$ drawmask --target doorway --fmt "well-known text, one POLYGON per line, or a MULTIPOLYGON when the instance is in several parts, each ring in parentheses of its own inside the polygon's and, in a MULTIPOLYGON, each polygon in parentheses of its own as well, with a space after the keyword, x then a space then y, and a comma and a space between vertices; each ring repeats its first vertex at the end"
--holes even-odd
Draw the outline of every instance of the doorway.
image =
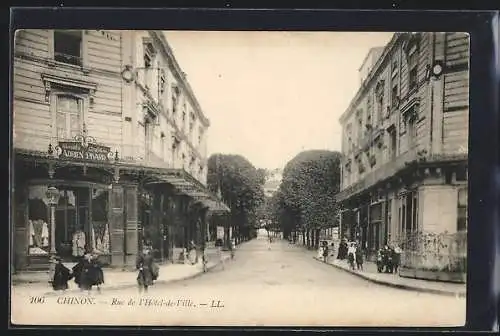
POLYGON ((82 187, 58 186, 60 195, 58 203, 55 210, 55 246, 57 254, 65 261, 74 261, 76 257, 81 256, 88 250, 90 233, 90 213, 89 208, 90 188, 82 187), (82 248, 75 248, 80 245, 82 248))

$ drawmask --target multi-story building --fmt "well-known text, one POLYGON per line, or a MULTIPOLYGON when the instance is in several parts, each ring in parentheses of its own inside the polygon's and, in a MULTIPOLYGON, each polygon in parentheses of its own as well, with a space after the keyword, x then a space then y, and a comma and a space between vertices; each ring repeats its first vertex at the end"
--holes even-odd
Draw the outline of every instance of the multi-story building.
POLYGON ((360 88, 340 120, 343 129, 342 142, 343 157, 341 187, 337 199, 341 206, 341 234, 351 240, 358 239, 367 251, 372 252, 390 242, 401 242, 416 232, 447 233, 451 234, 467 230, 467 166, 469 97, 468 93, 469 61, 469 41, 466 33, 396 33, 377 57, 369 57, 366 62, 373 62, 361 68, 371 68, 368 74, 361 74, 363 80, 360 88))
POLYGON ((131 266, 144 243, 151 245, 158 259, 175 260, 177 248, 185 247, 188 241, 196 240, 203 245, 208 217, 212 212, 227 208, 206 187, 207 165, 207 130, 210 124, 203 112, 163 33, 158 31, 50 30, 20 30, 15 35, 13 74, 13 222, 13 263, 17 269, 47 268, 50 254, 70 259, 79 253, 77 247, 99 254, 104 262, 113 266, 131 266))
POLYGON ((272 197, 274 194, 278 189, 282 179, 283 170, 278 168, 279 169, 274 169, 269 171, 266 177, 266 180, 264 184, 264 193, 266 197, 272 197))

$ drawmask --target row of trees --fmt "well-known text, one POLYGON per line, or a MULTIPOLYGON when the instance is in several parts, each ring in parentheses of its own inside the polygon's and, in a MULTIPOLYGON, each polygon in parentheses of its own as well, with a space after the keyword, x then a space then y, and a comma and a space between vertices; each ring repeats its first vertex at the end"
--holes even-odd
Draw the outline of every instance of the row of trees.
POLYGON ((267 203, 266 211, 279 225, 286 238, 296 239, 298 231, 302 232, 303 243, 309 247, 318 247, 320 229, 337 226, 337 207, 333 196, 339 191, 340 183, 340 162, 341 156, 340 152, 321 150, 311 150, 300 153, 287 163, 284 169, 282 182, 278 190, 267 203))
POLYGON ((255 229, 257 225, 257 212, 259 208, 264 201, 264 195, 263 186, 265 182, 266 172, 264 169, 257 169, 244 157, 239 155, 213 154, 208 161, 208 167, 207 184, 210 190, 214 192, 218 192, 220 187, 221 197, 231 210, 228 220, 233 232, 233 236, 238 244, 243 240, 248 240, 255 236, 255 229))
POLYGON ((209 188, 214 192, 220 191, 223 200, 231 210, 228 220, 230 225, 233 229, 233 236, 238 244, 242 240, 250 239, 254 234, 260 219, 272 224, 270 230, 280 229, 286 238, 297 239, 297 232, 302 232, 303 243, 310 247, 317 247, 319 242, 319 233, 322 228, 337 226, 337 208, 334 198, 340 187, 340 164, 341 156, 340 152, 321 150, 311 150, 300 153, 287 163, 284 169, 282 182, 276 193, 271 197, 265 197, 263 187, 266 181, 267 171, 253 166, 245 157, 238 155, 214 154, 208 159, 208 170, 207 183, 209 188))

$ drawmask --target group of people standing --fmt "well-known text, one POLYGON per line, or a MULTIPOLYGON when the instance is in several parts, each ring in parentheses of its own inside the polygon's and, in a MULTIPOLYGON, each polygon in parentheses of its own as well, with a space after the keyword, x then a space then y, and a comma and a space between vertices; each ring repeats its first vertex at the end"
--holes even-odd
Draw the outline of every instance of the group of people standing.
MULTIPOLYGON (((69 288, 68 283, 73 278, 80 290, 86 290, 90 293, 93 287, 96 287, 98 292, 100 292, 100 287, 104 282, 104 273, 97 256, 89 253, 87 253, 78 259, 77 263, 70 269, 63 264, 61 257, 55 257, 50 261, 55 263, 54 271, 49 282, 55 291, 64 291, 69 288)), ((145 247, 136 259, 137 282, 140 293, 147 292, 149 287, 158 279, 159 273, 159 267, 154 261, 150 248, 145 247)))
POLYGON ((77 263, 73 266, 71 270, 64 265, 60 257, 54 257, 51 262, 55 263, 54 272, 49 282, 55 291, 68 289, 68 284, 69 280, 74 279, 75 282, 80 289, 90 291, 95 286, 100 293, 100 285, 104 284, 104 274, 101 266, 97 259, 97 257, 89 253, 87 253, 79 258, 77 263))
MULTIPOLYGON (((383 248, 377 251, 377 256, 376 263, 378 272, 393 273, 397 273, 400 263, 402 250, 396 245, 392 246, 386 245, 383 248)), ((338 250, 337 259, 342 260, 347 259, 349 265, 352 270, 363 270, 364 256, 364 252, 358 241, 348 243, 344 237, 340 243, 338 250)))

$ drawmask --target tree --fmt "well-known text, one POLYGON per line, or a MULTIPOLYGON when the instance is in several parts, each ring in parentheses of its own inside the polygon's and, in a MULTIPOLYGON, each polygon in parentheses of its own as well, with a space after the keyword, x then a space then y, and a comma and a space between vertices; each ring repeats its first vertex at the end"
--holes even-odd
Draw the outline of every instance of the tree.
POLYGON ((237 243, 244 239, 250 239, 252 229, 255 225, 257 208, 263 203, 264 197, 263 186, 265 179, 265 170, 256 169, 247 159, 240 155, 213 154, 208 160, 208 165, 207 184, 210 190, 217 192, 220 186, 221 195, 223 199, 231 209, 230 220, 237 243))
POLYGON ((299 229, 305 233, 304 240, 307 245, 317 247, 319 239, 319 230, 323 227, 330 227, 336 225, 335 219, 337 211, 334 196, 339 191, 340 183, 340 160, 341 154, 337 152, 321 150, 311 150, 300 153, 286 164, 283 174, 283 180, 277 194, 279 207, 277 211, 280 219, 280 224, 285 236, 289 237, 291 233, 299 229))

